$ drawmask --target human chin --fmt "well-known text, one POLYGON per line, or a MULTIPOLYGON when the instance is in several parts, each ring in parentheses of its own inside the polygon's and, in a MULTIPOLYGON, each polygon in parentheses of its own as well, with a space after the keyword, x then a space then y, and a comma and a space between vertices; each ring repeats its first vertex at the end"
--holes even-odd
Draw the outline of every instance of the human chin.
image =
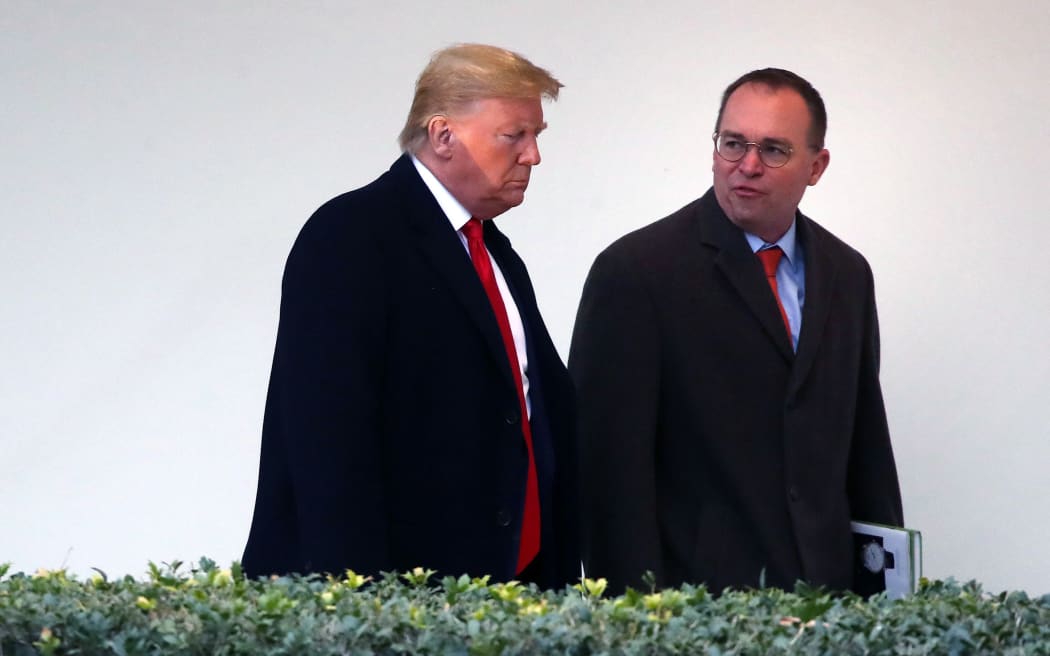
POLYGON ((754 233, 756 228, 763 223, 764 212, 753 203, 736 201, 735 199, 730 199, 728 203, 728 210, 726 214, 733 224, 745 231, 754 233))
POLYGON ((523 185, 522 187, 505 189, 501 195, 501 199, 508 209, 511 207, 516 207, 524 202, 525 188, 523 185))

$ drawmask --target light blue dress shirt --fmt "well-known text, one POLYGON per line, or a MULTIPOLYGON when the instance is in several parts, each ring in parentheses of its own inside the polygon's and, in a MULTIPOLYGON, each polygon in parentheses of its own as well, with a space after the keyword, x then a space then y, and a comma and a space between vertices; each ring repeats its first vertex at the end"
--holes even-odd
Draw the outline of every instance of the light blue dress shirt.
POLYGON ((753 253, 772 246, 779 246, 784 254, 779 263, 776 273, 776 279, 781 302, 790 325, 793 349, 797 351, 798 339, 800 334, 805 296, 805 272, 804 255, 801 245, 796 238, 796 221, 793 221, 786 233, 777 241, 773 243, 764 242, 761 238, 744 232, 753 253))

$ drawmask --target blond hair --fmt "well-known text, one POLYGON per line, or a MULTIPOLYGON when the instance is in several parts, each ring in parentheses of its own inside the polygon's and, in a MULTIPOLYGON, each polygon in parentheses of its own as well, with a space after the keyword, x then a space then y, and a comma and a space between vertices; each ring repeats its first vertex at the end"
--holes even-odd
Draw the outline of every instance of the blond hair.
POLYGON ((432 116, 452 114, 475 101, 488 98, 526 98, 541 97, 556 100, 562 84, 544 69, 536 66, 519 54, 493 46, 481 44, 458 44, 436 52, 416 82, 414 98, 404 127, 399 136, 399 144, 404 152, 417 152, 426 141, 428 125, 432 116))

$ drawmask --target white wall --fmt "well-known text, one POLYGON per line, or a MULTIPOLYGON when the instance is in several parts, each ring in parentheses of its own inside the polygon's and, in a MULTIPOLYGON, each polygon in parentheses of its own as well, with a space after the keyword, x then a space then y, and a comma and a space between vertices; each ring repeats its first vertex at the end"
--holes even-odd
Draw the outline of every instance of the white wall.
POLYGON ((66 565, 76 573, 142 574, 148 560, 238 559, 247 533, 255 490, 259 434, 285 255, 305 217, 328 197, 370 181, 391 163, 416 76, 432 51, 456 41, 485 41, 517 49, 566 83, 562 100, 548 108, 543 154, 525 205, 498 219, 532 269, 542 308, 562 354, 566 355, 581 284, 595 254, 615 237, 674 211, 710 185, 711 133, 721 89, 742 72, 772 64, 796 70, 820 88, 829 107, 831 166, 802 209, 866 254, 876 274, 883 334, 883 382, 902 482, 907 522, 925 533, 927 575, 981 580, 992 590, 1050 591, 1047 459, 1050 445, 1042 414, 1050 387, 1048 225, 1045 172, 1050 167, 1049 4, 1043 0, 836 2, 757 0, 746 6, 679 0, 657 2, 452 0, 448 2, 97 2, 0 0, 0 300, 0 559, 23 571, 66 565))

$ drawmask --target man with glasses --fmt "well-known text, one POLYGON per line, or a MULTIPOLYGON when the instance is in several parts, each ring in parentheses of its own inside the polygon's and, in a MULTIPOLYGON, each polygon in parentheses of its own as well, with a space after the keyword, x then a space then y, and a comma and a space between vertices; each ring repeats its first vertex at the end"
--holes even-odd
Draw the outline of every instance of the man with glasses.
POLYGON ((853 582, 852 520, 902 525, 902 506, 879 380, 879 337, 871 270, 864 257, 797 210, 805 189, 818 183, 830 160, 824 142, 826 115, 821 96, 808 82, 787 70, 765 69, 746 74, 725 89, 713 137, 713 189, 674 214, 619 239, 597 257, 585 285, 573 335, 569 367, 577 385, 581 433, 584 518, 584 564, 589 577, 607 577, 613 590, 643 587, 649 571, 658 587, 704 582, 713 591, 762 585, 791 588, 798 579, 835 589, 850 589, 853 582))

